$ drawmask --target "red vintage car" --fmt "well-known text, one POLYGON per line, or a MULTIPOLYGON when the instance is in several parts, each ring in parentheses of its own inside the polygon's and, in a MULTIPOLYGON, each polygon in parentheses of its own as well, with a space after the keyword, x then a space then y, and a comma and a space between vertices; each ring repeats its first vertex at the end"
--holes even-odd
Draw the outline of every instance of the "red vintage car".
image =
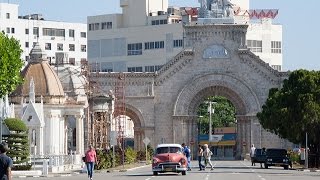
POLYGON ((154 157, 153 156, 152 167, 153 175, 158 175, 158 173, 171 172, 182 173, 182 175, 186 175, 187 169, 187 159, 183 153, 183 149, 181 145, 179 144, 159 144, 156 149, 154 157))

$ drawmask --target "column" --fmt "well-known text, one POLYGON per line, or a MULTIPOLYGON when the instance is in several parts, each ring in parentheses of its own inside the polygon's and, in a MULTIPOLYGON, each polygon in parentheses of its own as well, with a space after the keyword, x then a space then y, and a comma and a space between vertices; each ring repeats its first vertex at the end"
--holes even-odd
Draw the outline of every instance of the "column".
POLYGON ((83 124, 83 120, 82 115, 77 115, 75 116, 76 120, 76 153, 79 154, 84 154, 84 141, 83 124))
POLYGON ((43 154, 44 156, 44 134, 43 130, 44 131, 42 126, 40 126, 38 131, 38 135, 40 136, 37 137, 38 139, 37 145, 38 149, 38 155, 42 156, 43 154))

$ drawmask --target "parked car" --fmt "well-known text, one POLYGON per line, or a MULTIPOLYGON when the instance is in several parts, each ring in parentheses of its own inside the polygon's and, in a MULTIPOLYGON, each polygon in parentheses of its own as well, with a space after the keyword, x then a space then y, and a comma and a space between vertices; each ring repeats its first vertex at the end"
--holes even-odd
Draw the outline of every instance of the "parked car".
POLYGON ((263 163, 264 164, 266 160, 266 149, 264 148, 265 149, 256 148, 255 151, 253 159, 254 164, 255 163, 259 163, 261 164, 261 168, 263 163))
POLYGON ((152 166, 153 175, 158 175, 158 173, 172 172, 181 173, 183 174, 181 175, 186 175, 187 169, 187 159, 183 153, 183 147, 179 144, 159 144, 156 148, 155 153, 153 157, 152 166))
POLYGON ((281 149, 271 148, 266 150, 266 155, 265 166, 266 170, 269 166, 280 166, 284 168, 285 169, 289 169, 289 166, 292 166, 290 158, 288 157, 287 150, 285 149, 281 149))

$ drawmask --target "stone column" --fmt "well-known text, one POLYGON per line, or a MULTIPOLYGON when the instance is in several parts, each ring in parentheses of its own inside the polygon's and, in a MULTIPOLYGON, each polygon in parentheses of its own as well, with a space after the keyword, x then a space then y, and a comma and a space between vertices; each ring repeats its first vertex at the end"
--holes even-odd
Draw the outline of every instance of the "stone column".
POLYGON ((37 154, 41 156, 44 155, 44 131, 42 126, 40 126, 38 132, 36 133, 40 136, 38 136, 37 144, 38 148, 38 152, 37 154))
POLYGON ((76 154, 84 154, 84 140, 83 136, 84 138, 83 127, 83 119, 82 115, 77 115, 75 116, 76 120, 76 154))

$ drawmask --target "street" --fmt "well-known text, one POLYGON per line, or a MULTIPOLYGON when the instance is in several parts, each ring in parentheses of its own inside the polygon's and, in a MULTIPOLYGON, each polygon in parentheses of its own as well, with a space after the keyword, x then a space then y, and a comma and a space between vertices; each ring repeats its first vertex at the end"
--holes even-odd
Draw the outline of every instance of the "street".
MULTIPOLYGON (((146 166, 132 169, 125 172, 99 173, 95 173, 93 179, 96 180, 103 180, 107 179, 118 180, 168 180, 172 179, 177 180, 218 180, 261 180, 300 180, 302 179, 315 180, 320 178, 320 172, 309 172, 293 170, 285 170, 281 167, 272 167, 268 169, 261 169, 259 164, 256 164, 256 166, 251 167, 251 162, 245 161, 214 161, 213 163, 216 169, 212 170, 198 171, 197 161, 192 161, 192 171, 188 171, 187 175, 183 176, 180 174, 172 173, 168 173, 160 174, 157 176, 152 176, 151 166, 146 166)), ((45 178, 41 177, 37 179, 57 179, 55 178, 70 180, 82 180, 88 179, 86 174, 74 174, 76 175, 61 177, 51 177, 45 178)))

